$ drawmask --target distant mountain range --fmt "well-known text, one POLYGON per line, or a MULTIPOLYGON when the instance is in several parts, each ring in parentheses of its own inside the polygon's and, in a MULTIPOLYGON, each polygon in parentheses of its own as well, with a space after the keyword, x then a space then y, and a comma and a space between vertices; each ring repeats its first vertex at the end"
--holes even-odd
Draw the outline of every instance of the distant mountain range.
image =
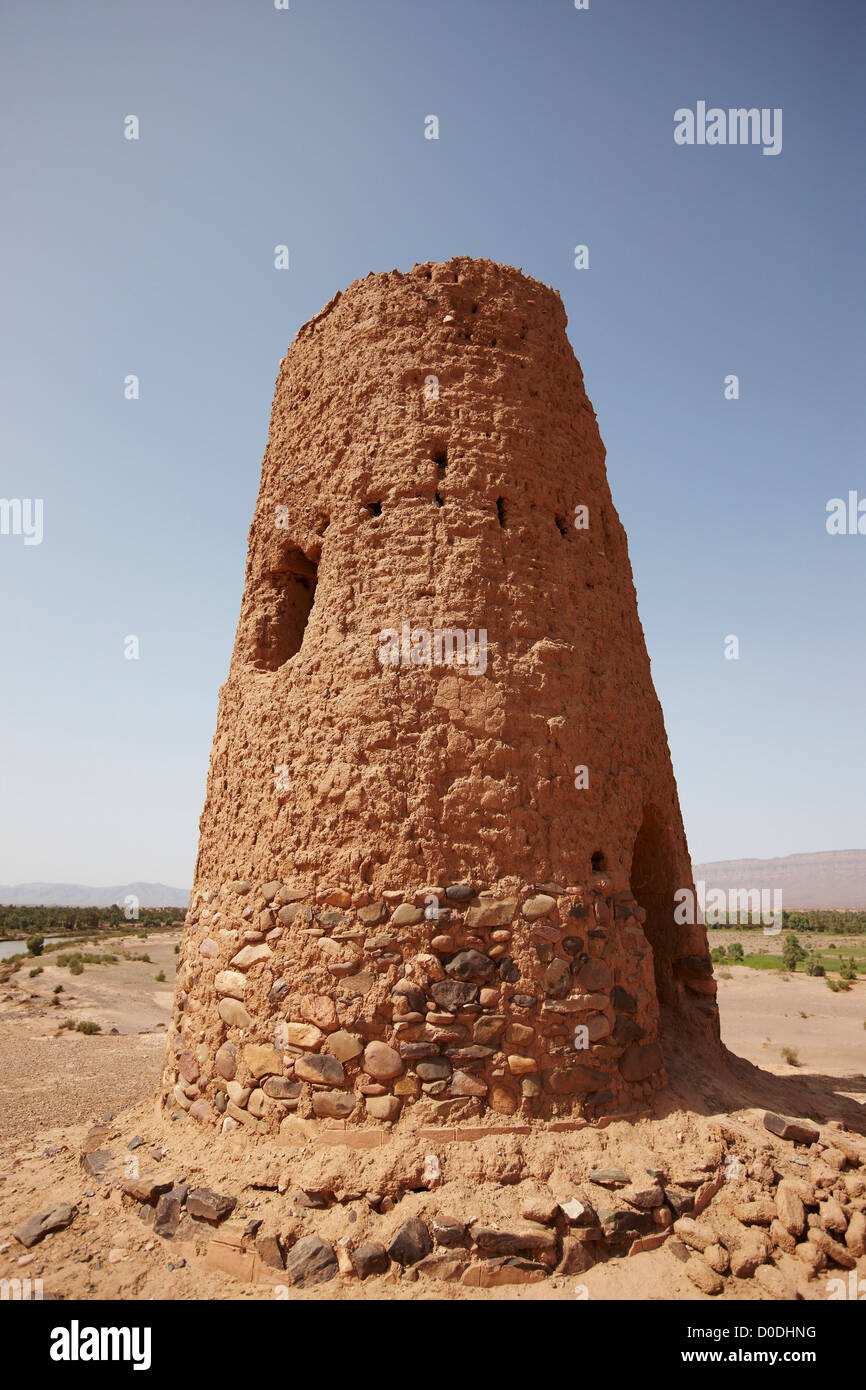
MULTIPOLYGON (((866 849, 790 855, 782 858, 729 860, 693 865, 693 878, 703 880, 709 888, 732 889, 781 888, 785 908, 866 909, 866 849)), ((0 886, 0 905, 107 906, 123 903, 126 896, 135 895, 142 907, 187 907, 190 891, 158 883, 139 882, 101 888, 70 883, 34 883, 0 886)))
POLYGON ((790 855, 782 858, 729 860, 693 865, 694 879, 705 881, 707 888, 738 889, 766 888, 782 890, 782 903, 784 908, 866 909, 866 849, 790 855))
POLYGON ((32 905, 90 907, 101 907, 116 904, 123 906, 126 897, 135 896, 140 907, 156 908, 165 907, 187 908, 189 891, 158 883, 136 882, 118 886, 98 887, 77 884, 36 882, 16 885, 0 885, 0 904, 17 906, 32 905))

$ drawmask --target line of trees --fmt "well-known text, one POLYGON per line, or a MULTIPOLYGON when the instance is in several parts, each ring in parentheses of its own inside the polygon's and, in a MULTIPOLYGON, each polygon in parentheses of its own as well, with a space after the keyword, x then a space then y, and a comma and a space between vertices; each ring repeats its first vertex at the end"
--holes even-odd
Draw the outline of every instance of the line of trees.
POLYGON ((139 908, 137 918, 131 920, 126 917, 124 908, 114 905, 107 907, 77 907, 34 905, 0 905, 0 939, 23 938, 37 934, 45 936, 71 933, 123 929, 133 931, 179 923, 183 920, 184 911, 175 907, 159 908, 139 908))
MULTIPOLYGON (((784 908, 782 915, 784 929, 799 932, 811 932, 848 935, 857 935, 866 933, 866 911, 842 911, 818 909, 788 911, 784 908)), ((763 925, 758 915, 751 922, 741 922, 736 918, 719 914, 719 922, 713 925, 721 928, 762 929, 763 925)))

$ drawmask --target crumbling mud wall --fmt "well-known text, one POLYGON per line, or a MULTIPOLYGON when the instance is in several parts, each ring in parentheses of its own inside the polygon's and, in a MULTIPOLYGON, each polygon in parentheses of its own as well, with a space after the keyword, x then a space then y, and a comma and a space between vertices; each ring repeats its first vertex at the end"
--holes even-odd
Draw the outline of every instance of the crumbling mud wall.
POLYGON ((674 923, 674 891, 691 886, 691 871, 661 710, 654 692, 623 530, 610 497, 601 440, 556 292, 508 267, 461 258, 357 281, 301 329, 280 367, 249 548, 245 587, 231 670, 222 689, 164 1081, 165 1104, 206 1124, 265 1133, 315 1118, 370 1123, 492 1110, 537 1120, 621 1112, 643 1104, 664 1081, 660 1020, 717 1051, 718 1020, 704 928, 674 923))

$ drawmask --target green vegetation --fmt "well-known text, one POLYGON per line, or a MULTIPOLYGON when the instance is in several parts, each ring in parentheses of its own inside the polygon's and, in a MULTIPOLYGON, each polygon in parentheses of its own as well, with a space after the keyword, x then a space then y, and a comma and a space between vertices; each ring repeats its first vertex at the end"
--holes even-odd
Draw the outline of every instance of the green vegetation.
POLYGON ((94 1035, 101 1032, 101 1025, 93 1021, 89 1020, 76 1021, 69 1019, 63 1026, 69 1030, 76 1031, 86 1035, 94 1035))
POLYGON ((730 940, 734 928, 708 928, 712 961, 717 964, 743 964, 754 969, 779 971, 789 975, 799 972, 819 978, 838 974, 842 989, 850 988, 852 983, 866 976, 866 935, 847 936, 842 951, 836 941, 821 942, 817 933, 804 940, 792 930, 777 934, 768 934, 757 924, 753 927, 740 927, 738 939, 730 940))
POLYGON ((739 942, 732 942, 728 946, 722 945, 716 946, 711 952, 711 957, 714 962, 725 962, 729 964, 742 964, 744 961, 744 953, 742 944, 739 942))
POLYGON ((160 970, 155 977, 156 982, 165 982, 166 978, 164 971, 160 970))
POLYGON ((799 963, 806 959, 807 954, 794 933, 790 931, 786 936, 783 944, 782 957, 783 966, 787 969, 795 971, 799 963))
POLYGON ((26 943, 27 952, 32 956, 38 956, 42 954, 44 947, 44 936, 40 934, 36 934, 27 938, 26 943))
POLYGON ((43 973, 43 967, 39 966, 32 969, 28 972, 31 979, 43 973))
POLYGON ((181 908, 139 908, 136 919, 130 920, 124 916, 125 909, 116 906, 108 907, 22 906, 0 905, 0 939, 23 938, 37 934, 44 936, 93 932, 154 930, 181 925, 184 913, 181 908))
POLYGON ((96 964, 116 964, 119 958, 117 955, 108 953, 80 952, 57 954, 56 964, 61 967, 68 967, 73 975, 80 975, 85 964, 91 965, 96 964))
MULTIPOLYGON (((796 932, 811 932, 838 935, 866 935, 866 911, 811 910, 782 910, 782 928, 796 932)), ((757 916, 749 922, 729 920, 724 914, 720 914, 719 920, 710 925, 710 930, 761 929, 762 924, 757 916)))
POLYGON ((800 1065, 799 1055, 796 1049, 784 1045, 781 1050, 784 1061, 791 1066, 796 1067, 800 1065))

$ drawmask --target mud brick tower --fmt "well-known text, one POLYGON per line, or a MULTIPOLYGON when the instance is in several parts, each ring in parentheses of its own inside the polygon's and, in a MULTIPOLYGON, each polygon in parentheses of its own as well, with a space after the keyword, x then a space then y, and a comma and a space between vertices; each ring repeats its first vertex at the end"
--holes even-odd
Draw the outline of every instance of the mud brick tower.
POLYGON ((691 870, 661 710, 654 692, 623 530, 609 495, 602 444, 557 293, 511 268, 461 257, 356 281, 302 328, 281 364, 249 546, 245 588, 230 674, 222 689, 162 1091, 165 1108, 221 1130, 266 1135, 300 1125, 412 1123, 495 1112, 533 1123, 635 1110, 666 1082, 662 1042, 668 1030, 718 1050, 718 1020, 704 928, 674 924, 674 891, 691 886, 691 870))

